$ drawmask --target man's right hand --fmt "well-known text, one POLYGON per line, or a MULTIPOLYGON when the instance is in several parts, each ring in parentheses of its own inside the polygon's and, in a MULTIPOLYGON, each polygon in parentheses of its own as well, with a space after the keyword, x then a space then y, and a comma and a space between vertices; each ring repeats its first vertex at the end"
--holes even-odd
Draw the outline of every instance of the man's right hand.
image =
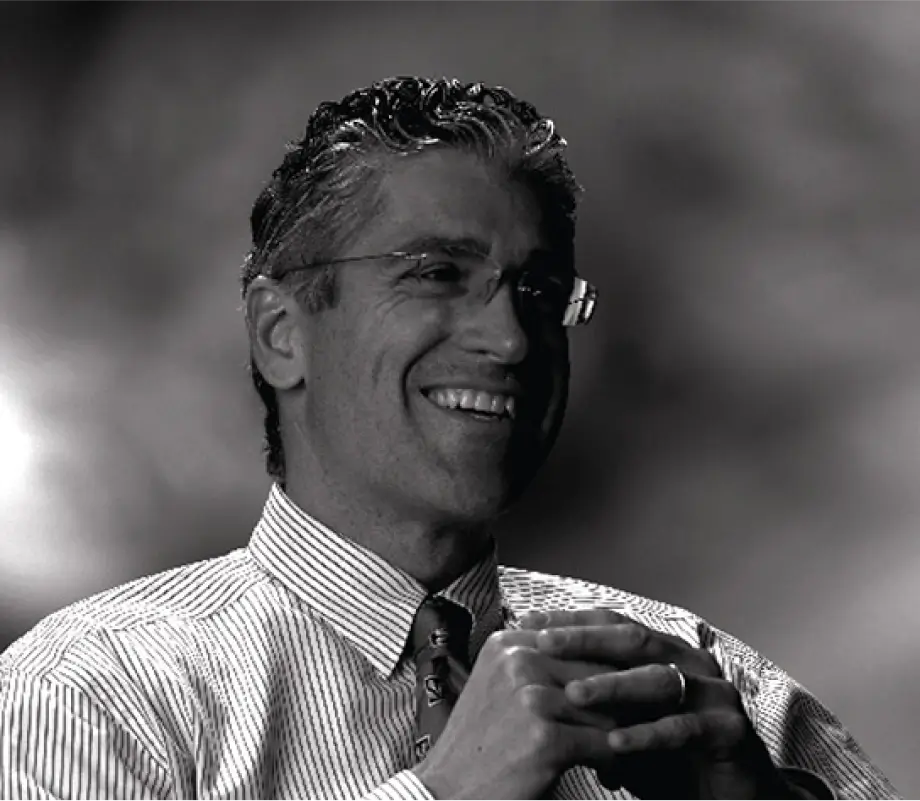
POLYGON ((617 725, 613 719, 575 707, 566 698, 564 688, 568 681, 611 670, 605 666, 558 660, 541 653, 536 647, 536 630, 503 630, 490 636, 480 653, 468 681, 440 738, 413 772, 436 798, 542 798, 562 773, 577 764, 603 768, 613 757, 606 733, 617 725))

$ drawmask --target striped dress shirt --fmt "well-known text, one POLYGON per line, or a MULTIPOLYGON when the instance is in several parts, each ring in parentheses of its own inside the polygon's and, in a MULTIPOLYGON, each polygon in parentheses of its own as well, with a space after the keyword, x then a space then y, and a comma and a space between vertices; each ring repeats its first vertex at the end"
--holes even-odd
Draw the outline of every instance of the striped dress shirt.
MULTIPOLYGON (((309 517, 274 486, 247 548, 132 582, 77 603, 46 618, 0 656, 0 796, 5 798, 318 798, 426 799, 433 797, 414 775, 415 667, 403 654, 414 616, 427 591, 415 580, 309 517)), ((498 566, 494 552, 443 591, 444 596, 472 613, 471 658, 490 634, 532 610, 613 608, 644 624, 709 650, 740 692, 745 708, 777 764, 801 767, 821 776, 840 798, 895 797, 895 790, 834 717, 788 675, 745 645, 682 609, 591 583, 498 566)), ((554 786, 556 798, 632 798, 625 790, 607 790, 589 768, 575 767, 554 786)))

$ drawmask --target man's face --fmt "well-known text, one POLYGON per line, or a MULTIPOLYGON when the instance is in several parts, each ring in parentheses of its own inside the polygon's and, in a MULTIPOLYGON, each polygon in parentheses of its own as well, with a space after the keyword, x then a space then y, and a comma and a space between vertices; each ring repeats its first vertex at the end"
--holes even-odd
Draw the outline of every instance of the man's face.
MULTIPOLYGON (((324 482, 358 503, 387 508, 410 518, 449 522, 483 522, 501 511, 525 488, 548 454, 564 414, 569 372, 567 338, 560 322, 521 319, 513 304, 511 288, 505 283, 491 301, 460 308, 449 297, 418 297, 416 277, 406 277, 413 264, 396 258, 338 264, 337 301, 332 308, 304 318, 309 347, 303 414, 305 445, 312 458, 312 481, 324 482), (468 391, 482 409, 505 411, 504 398, 513 397, 514 416, 478 413, 451 408, 468 391)), ((527 189, 506 179, 475 156, 455 150, 441 149, 388 161, 380 192, 380 211, 355 237, 342 258, 416 249, 413 243, 464 240, 476 242, 502 267, 521 267, 546 254, 539 209, 527 189)))

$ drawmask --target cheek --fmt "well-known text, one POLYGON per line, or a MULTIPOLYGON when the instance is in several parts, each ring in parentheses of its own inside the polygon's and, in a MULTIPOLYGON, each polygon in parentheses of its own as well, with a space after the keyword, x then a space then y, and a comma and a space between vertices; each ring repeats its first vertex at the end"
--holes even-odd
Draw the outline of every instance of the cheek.
POLYGON ((544 340, 545 348, 539 356, 544 363, 543 367, 548 393, 546 415, 543 425, 545 432, 554 436, 561 424, 567 403, 569 387, 570 368, 567 337, 564 332, 560 335, 544 340))
POLYGON ((400 391, 408 385, 407 376, 417 363, 423 360, 450 336, 450 315, 446 310, 417 303, 406 303, 394 310, 388 316, 386 325, 376 327, 370 334, 372 341, 373 355, 369 377, 376 392, 389 393, 395 387, 400 391))
POLYGON ((530 340, 532 344, 532 357, 535 363, 534 368, 544 375, 544 380, 551 381, 554 387, 558 384, 566 384, 569 376, 569 350, 567 333, 563 330, 541 331, 536 331, 532 333, 530 340))

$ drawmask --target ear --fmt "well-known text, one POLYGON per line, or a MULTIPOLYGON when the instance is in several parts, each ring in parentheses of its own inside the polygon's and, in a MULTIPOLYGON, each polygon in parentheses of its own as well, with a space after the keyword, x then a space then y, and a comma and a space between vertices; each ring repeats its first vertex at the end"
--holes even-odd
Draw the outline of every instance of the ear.
POLYGON ((274 281, 260 275, 248 287, 245 298, 246 313, 252 356, 256 365, 268 383, 276 389, 291 389, 306 380, 306 351, 302 321, 303 312, 293 295, 287 292, 274 281))

